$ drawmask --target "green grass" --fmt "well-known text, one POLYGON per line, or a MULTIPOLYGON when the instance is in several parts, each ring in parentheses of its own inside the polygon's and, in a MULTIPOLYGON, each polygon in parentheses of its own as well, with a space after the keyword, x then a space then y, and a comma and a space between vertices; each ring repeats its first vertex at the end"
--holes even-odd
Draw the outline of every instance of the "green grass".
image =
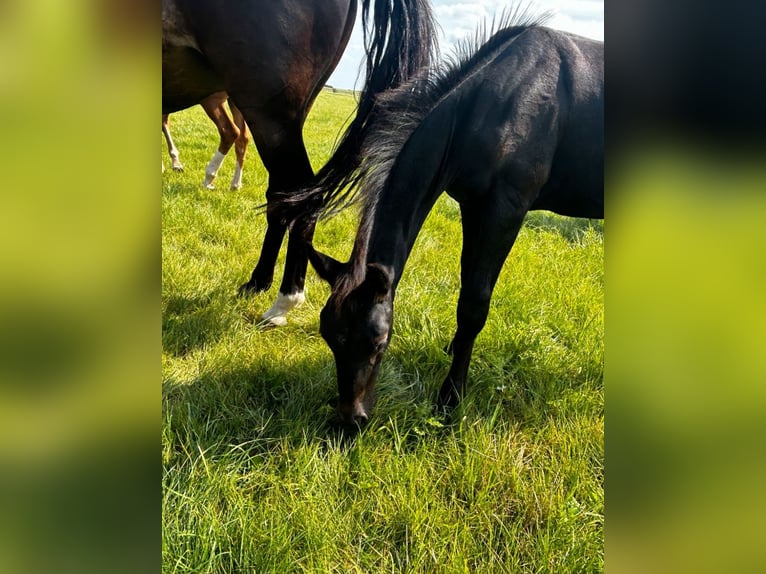
MULTIPOLYGON (((487 325, 478 338, 469 375, 469 392, 449 425, 432 417, 430 409, 450 363, 443 350, 453 334, 459 281, 460 224, 458 206, 446 196, 439 200, 419 237, 398 290, 393 341, 382 365, 377 391, 378 404, 367 428, 352 440, 344 439, 330 424, 336 385, 331 354, 318 333, 318 314, 330 291, 310 270, 306 304, 291 314, 286 328, 260 331, 257 318, 273 301, 284 261, 282 252, 271 292, 245 299, 234 296, 256 263, 266 219, 255 208, 263 202, 267 176, 252 147, 241 192, 227 191, 235 157, 226 158, 215 192, 201 189, 204 166, 218 144, 214 128, 199 107, 172 116, 171 126, 186 171, 163 174, 163 434, 163 572, 488 572, 601 572, 603 563, 603 224, 540 213, 530 214, 496 288, 487 325)), ((305 129, 308 151, 316 169, 327 159, 340 125, 354 109, 349 94, 321 93, 305 129)), ((339 258, 348 258, 355 227, 355 214, 350 211, 319 225, 315 245, 339 258)), ((169 166, 163 140, 163 162, 169 166)))

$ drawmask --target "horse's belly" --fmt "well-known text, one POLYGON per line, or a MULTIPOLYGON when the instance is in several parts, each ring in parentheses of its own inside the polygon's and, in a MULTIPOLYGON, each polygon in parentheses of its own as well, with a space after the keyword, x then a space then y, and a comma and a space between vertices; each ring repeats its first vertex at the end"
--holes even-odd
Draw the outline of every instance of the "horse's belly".
POLYGON ((531 208, 533 210, 542 209, 552 211, 561 215, 573 217, 598 218, 604 218, 604 186, 603 159, 594 158, 593 161, 582 163, 569 169, 558 169, 554 168, 549 179, 543 187, 531 208))
POLYGON ((217 91, 224 91, 223 81, 212 69, 202 55, 194 49, 181 47, 174 47, 163 45, 162 78, 162 113, 172 113, 196 105, 204 98, 217 91))
POLYGON ((178 8, 174 0, 162 0, 162 36, 163 46, 187 47, 199 50, 197 43, 190 31, 182 14, 178 8))

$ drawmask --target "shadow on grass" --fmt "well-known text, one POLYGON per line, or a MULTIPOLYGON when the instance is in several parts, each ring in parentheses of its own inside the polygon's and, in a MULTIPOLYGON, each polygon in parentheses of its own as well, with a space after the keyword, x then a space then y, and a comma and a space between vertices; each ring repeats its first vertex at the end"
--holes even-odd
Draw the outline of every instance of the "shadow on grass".
POLYGON ((162 325, 162 344, 165 351, 177 357, 183 357, 193 350, 201 348, 217 339, 224 332, 228 329, 235 317, 226 298, 213 293, 191 297, 181 296, 174 296, 169 298, 163 312, 162 325))
POLYGON ((354 429, 344 428, 338 424, 333 403, 337 393, 332 365, 321 359, 255 365, 251 367, 223 370, 214 365, 190 383, 181 383, 171 378, 163 382, 163 413, 172 434, 178 437, 178 444, 194 445, 208 453, 221 455, 235 447, 243 449, 251 456, 260 456, 287 447, 296 448, 305 443, 326 442, 328 446, 342 444, 356 437, 354 429))
POLYGON ((471 370, 467 397, 452 413, 435 413, 434 401, 451 359, 445 355, 443 361, 430 361, 430 365, 421 365, 417 354, 393 353, 384 364, 377 392, 378 403, 369 424, 362 431, 340 425, 334 407, 337 395, 334 366, 330 357, 285 362, 277 361, 230 369, 212 363, 197 378, 187 383, 168 378, 163 385, 163 413, 172 450, 193 455, 203 451, 206 456, 227 456, 239 451, 248 459, 279 456, 308 444, 317 445, 324 451, 335 450, 346 452, 353 448, 359 438, 392 445, 396 452, 402 454, 433 447, 433 442, 451 435, 459 436, 471 425, 481 424, 490 430, 511 425, 521 428, 544 428, 556 414, 558 407, 552 406, 558 396, 577 388, 581 383, 559 381, 543 391, 533 385, 540 372, 527 380, 518 358, 511 358, 502 368, 516 371, 505 383, 481 368, 471 370))
POLYGON ((566 217, 545 211, 534 211, 528 213, 525 220, 525 225, 530 228, 534 229, 554 231, 558 233, 571 243, 579 243, 583 235, 589 230, 593 230, 599 235, 603 236, 603 232, 604 224, 604 220, 566 217))

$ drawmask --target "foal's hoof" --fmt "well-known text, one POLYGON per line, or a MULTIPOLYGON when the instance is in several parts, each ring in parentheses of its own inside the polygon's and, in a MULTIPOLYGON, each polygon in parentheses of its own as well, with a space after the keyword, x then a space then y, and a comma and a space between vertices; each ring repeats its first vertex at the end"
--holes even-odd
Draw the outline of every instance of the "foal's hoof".
POLYGON ((446 416, 450 414, 454 409, 455 405, 448 402, 442 401, 440 397, 437 401, 433 409, 433 414, 436 416, 446 416))
POLYGON ((446 389, 442 388, 439 393, 435 407, 435 412, 442 414, 447 414, 453 410, 459 403, 461 398, 460 392, 453 388, 446 389))
POLYGON ((437 401, 433 408, 432 413, 433 417, 437 420, 444 425, 449 426, 453 423, 453 415, 455 411, 454 407, 443 405, 437 401))
POLYGON ((173 165, 172 167, 173 171, 178 172, 183 172, 184 170, 184 169, 183 165, 177 164, 179 165, 173 165))

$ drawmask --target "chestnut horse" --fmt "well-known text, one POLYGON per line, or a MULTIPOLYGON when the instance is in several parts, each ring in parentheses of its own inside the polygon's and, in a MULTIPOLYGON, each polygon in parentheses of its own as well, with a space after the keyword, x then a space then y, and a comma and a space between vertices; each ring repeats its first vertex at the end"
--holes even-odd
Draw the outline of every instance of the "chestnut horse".
MULTIPOLYGON (((229 101, 230 115, 226 110, 225 106, 228 96, 225 92, 216 92, 203 100, 200 104, 208 116, 216 126, 220 140, 218 150, 208 164, 205 171, 203 186, 208 189, 214 189, 214 181, 221 164, 231 147, 235 145, 236 165, 230 187, 231 191, 241 189, 245 157, 250 139, 250 133, 244 118, 239 110, 233 103, 229 101)), ((172 139, 169 126, 169 114, 162 114, 162 131, 165 136, 169 153, 174 171, 183 171, 183 166, 180 160, 179 152, 172 139)))
MULTIPOLYGON (((272 285, 275 263, 288 226, 286 219, 272 208, 275 199, 310 183, 314 176, 303 140, 302 129, 310 107, 340 59, 351 34, 357 12, 357 0, 162 0, 162 114, 168 114, 197 104, 215 92, 225 91, 243 114, 269 176, 266 213, 268 225, 259 260, 247 282, 239 288, 241 293, 266 291, 272 285)), ((330 161, 329 165, 352 165, 360 160, 358 147, 377 93, 398 85, 430 62, 435 46, 435 26, 427 0, 361 0, 367 60, 365 81, 356 115, 330 161)), ((264 319, 276 325, 285 324, 288 311, 303 301, 308 245, 313 236, 314 222, 308 217, 304 224, 296 224, 290 229, 284 274, 276 302, 264 315, 264 319)))

